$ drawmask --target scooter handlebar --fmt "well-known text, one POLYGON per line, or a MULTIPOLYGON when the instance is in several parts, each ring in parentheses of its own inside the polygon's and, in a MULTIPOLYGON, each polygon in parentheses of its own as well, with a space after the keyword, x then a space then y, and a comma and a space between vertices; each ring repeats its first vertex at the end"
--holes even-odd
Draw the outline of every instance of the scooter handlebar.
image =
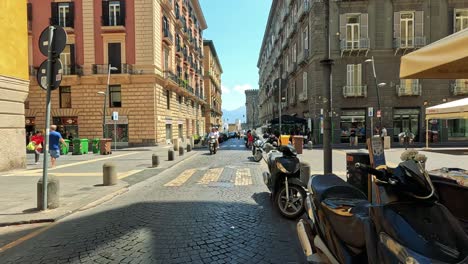
POLYGON ((371 174, 376 176, 377 178, 382 179, 386 179, 385 174, 386 176, 386 174, 384 170, 377 170, 368 165, 360 163, 356 163, 355 166, 355 168, 358 168, 365 169, 371 174))

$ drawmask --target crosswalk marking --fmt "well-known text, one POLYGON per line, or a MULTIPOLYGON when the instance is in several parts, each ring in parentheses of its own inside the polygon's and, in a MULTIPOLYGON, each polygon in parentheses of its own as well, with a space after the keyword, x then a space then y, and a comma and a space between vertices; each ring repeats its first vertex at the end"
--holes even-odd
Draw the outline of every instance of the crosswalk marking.
POLYGON ((165 184, 164 186, 169 187, 177 187, 183 185, 196 171, 196 169, 188 169, 190 170, 186 170, 177 177, 171 181, 165 184))
POLYGON ((208 170, 203 177, 203 178, 198 181, 198 184, 209 184, 210 182, 214 182, 218 181, 218 180, 224 169, 225 168, 214 168, 208 170))
POLYGON ((252 185, 252 177, 250 171, 250 169, 246 168, 241 168, 243 169, 238 169, 236 172, 235 182, 235 186, 241 186, 252 185))

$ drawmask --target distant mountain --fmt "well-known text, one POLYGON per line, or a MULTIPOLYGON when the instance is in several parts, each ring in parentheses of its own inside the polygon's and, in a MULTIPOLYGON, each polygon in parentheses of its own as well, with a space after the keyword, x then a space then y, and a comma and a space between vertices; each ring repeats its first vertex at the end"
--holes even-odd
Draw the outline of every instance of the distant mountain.
POLYGON ((232 110, 230 110, 222 109, 223 113, 222 119, 229 123, 234 123, 237 118, 243 122, 245 121, 245 117, 242 116, 246 115, 246 107, 244 106, 242 106, 236 109, 232 110))

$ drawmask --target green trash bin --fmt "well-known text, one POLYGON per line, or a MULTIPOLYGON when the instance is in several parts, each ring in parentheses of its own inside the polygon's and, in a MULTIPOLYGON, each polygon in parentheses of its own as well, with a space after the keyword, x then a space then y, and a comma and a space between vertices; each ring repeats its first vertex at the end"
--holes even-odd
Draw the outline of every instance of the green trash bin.
POLYGON ((88 139, 83 139, 79 140, 81 141, 81 150, 82 154, 86 154, 88 153, 89 141, 88 139))
POLYGON ((98 138, 94 138, 92 141, 92 150, 94 154, 98 154, 100 152, 100 148, 99 143, 100 139, 98 138))
POLYGON ((70 144, 70 140, 66 139, 64 139, 65 143, 66 144, 61 144, 61 155, 67 155, 69 152, 70 144))
POLYGON ((73 151, 72 155, 80 155, 84 154, 82 152, 82 147, 83 147, 81 143, 81 140, 77 138, 75 139, 73 139, 73 151))

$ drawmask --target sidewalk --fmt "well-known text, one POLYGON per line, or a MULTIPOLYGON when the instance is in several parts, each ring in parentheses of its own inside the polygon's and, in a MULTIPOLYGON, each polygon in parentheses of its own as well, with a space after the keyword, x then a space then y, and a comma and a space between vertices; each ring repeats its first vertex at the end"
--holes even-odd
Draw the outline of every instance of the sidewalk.
POLYGON ((186 159, 198 154, 197 151, 187 152, 181 157, 175 151, 175 161, 168 161, 168 152, 169 146, 160 146, 156 147, 144 147, 123 149, 115 151, 110 155, 87 154, 83 155, 65 155, 60 157, 57 162, 57 167, 49 170, 49 175, 58 177, 60 181, 60 207, 56 209, 41 211, 36 210, 37 200, 37 182, 42 176, 42 154, 39 166, 34 164, 34 154, 27 154, 27 169, 4 172, 0 172, 0 226, 40 222, 53 222, 73 212, 89 208, 127 191, 129 186, 150 178, 186 159), (107 162, 111 162, 116 165, 119 181, 117 185, 111 186, 102 186, 102 165, 107 162), (152 157, 153 153, 159 156, 160 165, 156 168, 152 168, 152 157))

